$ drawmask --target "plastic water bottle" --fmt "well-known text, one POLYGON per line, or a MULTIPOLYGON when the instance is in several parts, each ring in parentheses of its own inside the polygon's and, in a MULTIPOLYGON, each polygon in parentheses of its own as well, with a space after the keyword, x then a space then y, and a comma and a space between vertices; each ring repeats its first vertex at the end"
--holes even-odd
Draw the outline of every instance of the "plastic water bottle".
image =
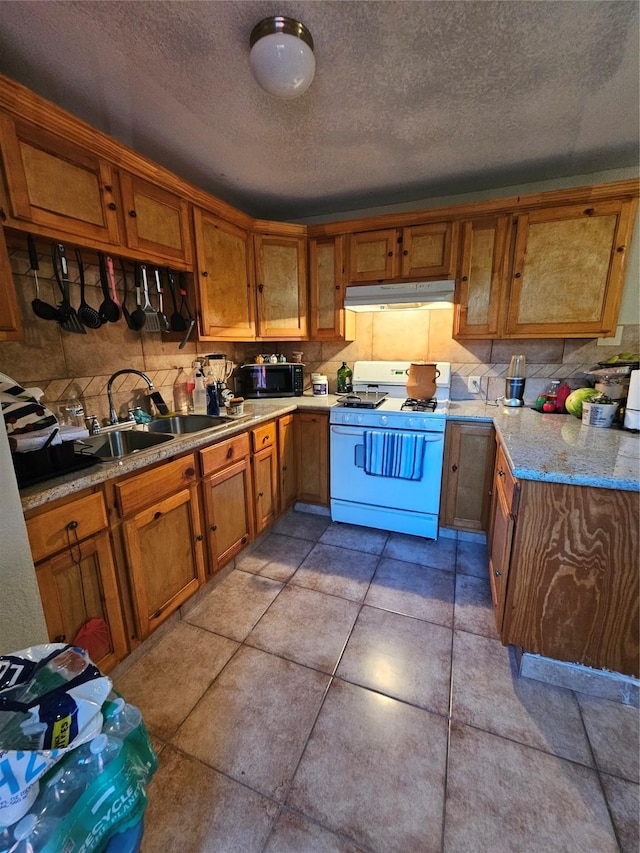
POLYGON ((14 838, 16 842, 15 846, 11 849, 11 853, 39 853, 47 844, 57 829, 59 821, 45 816, 40 818, 31 813, 21 819, 14 828, 14 838))
POLYGON ((88 743, 77 749, 77 761, 78 775, 83 784, 87 785, 103 771, 107 765, 117 757, 122 747, 122 742, 105 734, 101 733, 88 743))
POLYGON ((120 697, 114 701, 114 710, 105 721, 102 730, 103 734, 123 740, 129 733, 137 728, 140 724, 142 719, 142 715, 140 711, 136 706, 126 703, 124 699, 120 697))
POLYGON ((71 761, 67 761, 64 766, 60 768, 48 782, 41 792, 35 804, 33 812, 41 816, 63 819, 84 792, 85 788, 81 778, 71 761))

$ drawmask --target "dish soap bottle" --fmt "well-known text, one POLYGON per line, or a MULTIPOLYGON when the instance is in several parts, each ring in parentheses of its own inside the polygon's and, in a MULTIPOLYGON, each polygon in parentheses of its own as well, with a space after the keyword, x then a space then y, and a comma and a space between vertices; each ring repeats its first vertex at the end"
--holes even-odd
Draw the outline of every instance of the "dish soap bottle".
POLYGON ((197 370, 195 377, 195 386, 193 392, 193 408, 194 414, 207 414, 207 394, 205 386, 205 378, 200 369, 197 370))
POLYGON ((343 361, 341 366, 337 372, 337 394, 344 394, 351 393, 353 389, 352 378, 352 371, 347 365, 346 361, 343 361))

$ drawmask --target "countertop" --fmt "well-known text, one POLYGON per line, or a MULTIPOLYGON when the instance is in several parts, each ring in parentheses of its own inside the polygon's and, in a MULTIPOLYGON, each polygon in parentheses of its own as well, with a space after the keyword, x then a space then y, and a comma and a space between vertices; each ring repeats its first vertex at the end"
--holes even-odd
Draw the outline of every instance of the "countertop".
MULTIPOLYGON (((526 407, 513 409, 471 401, 452 401, 448 419, 481 422, 493 422, 515 476, 524 479, 636 491, 640 491, 640 438, 638 434, 616 429, 603 429, 583 425, 572 415, 540 414, 526 407)), ((327 411, 337 403, 338 396, 317 397, 307 393, 301 397, 245 402, 244 415, 221 428, 177 437, 172 441, 113 462, 100 463, 79 473, 73 473, 22 489, 20 493, 23 511, 172 457, 230 437, 254 426, 297 409, 327 411)))

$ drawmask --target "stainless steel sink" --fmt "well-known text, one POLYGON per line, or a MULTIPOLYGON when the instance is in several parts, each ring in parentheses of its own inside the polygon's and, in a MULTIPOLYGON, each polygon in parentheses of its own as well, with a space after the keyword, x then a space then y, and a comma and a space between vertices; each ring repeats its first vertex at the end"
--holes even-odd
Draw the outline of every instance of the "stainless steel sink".
POLYGON ((173 439, 173 435, 152 433, 131 429, 124 429, 120 430, 114 430, 89 437, 78 443, 81 449, 88 453, 94 454, 103 460, 118 459, 140 451, 145 450, 164 443, 173 439))
POLYGON ((176 435, 193 433, 225 425, 234 421, 233 418, 222 416, 213 416, 197 414, 192 414, 188 415, 178 415, 170 417, 155 419, 146 425, 150 433, 159 434, 167 433, 176 435))

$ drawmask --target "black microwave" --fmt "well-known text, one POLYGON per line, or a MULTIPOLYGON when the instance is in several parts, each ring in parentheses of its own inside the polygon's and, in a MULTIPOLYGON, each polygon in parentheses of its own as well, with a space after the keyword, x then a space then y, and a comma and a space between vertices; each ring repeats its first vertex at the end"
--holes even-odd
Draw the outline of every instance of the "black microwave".
POLYGON ((236 388, 238 393, 247 399, 256 398, 303 396, 303 365, 298 363, 272 363, 268 364, 250 364, 241 366, 238 372, 236 388))

